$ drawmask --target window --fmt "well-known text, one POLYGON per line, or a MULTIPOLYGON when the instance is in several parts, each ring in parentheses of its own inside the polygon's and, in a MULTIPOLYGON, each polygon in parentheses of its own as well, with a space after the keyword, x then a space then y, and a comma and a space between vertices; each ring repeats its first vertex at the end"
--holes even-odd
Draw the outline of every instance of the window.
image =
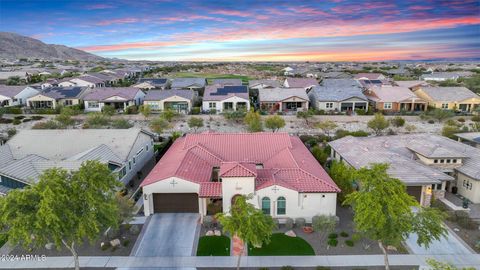
POLYGON ((457 159, 453 159, 452 162, 453 163, 457 163, 457 159))
POLYGON ((89 101, 88 103, 88 107, 91 108, 99 108, 99 106, 98 102, 94 101, 89 101))
POLYGON ((133 158, 133 164, 137 163, 136 162, 136 158, 134 156, 133 158))
POLYGON ((451 161, 452 160, 448 159, 447 158, 446 163, 451 163, 451 161))
POLYGON ((277 202, 277 215, 285 215, 286 213, 286 199, 283 197, 278 197, 277 202))
POLYGON ((209 109, 216 109, 216 103, 214 102, 209 102, 209 109))
POLYGON ((70 106, 73 105, 73 101, 71 100, 65 100, 65 104, 66 106, 70 106))
POLYGON ((328 109, 332 109, 333 107, 333 102, 327 102, 326 105, 327 110, 328 109))
POLYGON ((384 105, 383 108, 386 109, 392 109, 392 103, 388 102, 383 104, 384 105))
POLYGON ((440 163, 444 163, 445 161, 446 160, 440 159, 440 163))
POLYGON ((142 147, 138 152, 137 150, 136 156, 139 156, 141 153, 142 155, 142 153, 144 149, 142 147))
POLYGON ((149 148, 147 144, 145 148, 146 148, 146 150, 147 152, 149 148))
POLYGON ((266 197, 265 197, 263 198, 262 199, 262 212, 265 214, 270 215, 271 213, 271 208, 270 204, 271 206, 270 198, 266 197))
POLYGON ((132 164, 130 160, 128 164, 129 166, 128 170, 131 170, 132 164))
POLYGON ((438 159, 434 159, 434 163, 438 163, 438 159))
POLYGON ((448 109, 448 103, 442 103, 441 108, 444 109, 448 109))

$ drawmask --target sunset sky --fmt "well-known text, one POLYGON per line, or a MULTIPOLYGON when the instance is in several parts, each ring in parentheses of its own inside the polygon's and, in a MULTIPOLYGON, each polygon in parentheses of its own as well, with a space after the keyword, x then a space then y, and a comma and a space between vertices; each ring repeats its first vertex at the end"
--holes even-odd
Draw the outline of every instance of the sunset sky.
POLYGON ((246 61, 369 61, 459 58, 480 58, 480 0, 364 1, 333 0, 329 1, 206 1, 143 0, 139 1, 122 0, 106 1, 75 0, 71 1, 48 0, 0 0, 0 31, 13 32, 39 39, 47 43, 61 44, 81 49, 101 56, 128 59, 179 61, 203 60, 246 61))

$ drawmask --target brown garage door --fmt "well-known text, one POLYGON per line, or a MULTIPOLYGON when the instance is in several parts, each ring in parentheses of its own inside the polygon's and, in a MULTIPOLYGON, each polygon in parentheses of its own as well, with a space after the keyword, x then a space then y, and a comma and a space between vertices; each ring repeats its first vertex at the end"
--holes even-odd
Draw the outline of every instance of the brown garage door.
POLYGON ((198 195, 195 193, 154 193, 153 195, 154 213, 198 213, 198 195))
POLYGON ((407 193, 412 196, 414 196, 418 202, 420 202, 422 189, 422 186, 407 186, 407 193))

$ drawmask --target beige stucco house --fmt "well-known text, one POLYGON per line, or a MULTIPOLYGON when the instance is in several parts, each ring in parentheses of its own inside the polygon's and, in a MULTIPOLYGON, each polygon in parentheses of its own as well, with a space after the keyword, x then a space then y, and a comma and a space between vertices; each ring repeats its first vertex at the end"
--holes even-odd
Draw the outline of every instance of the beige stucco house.
POLYGON ((465 87, 420 87, 413 91, 419 97, 427 102, 430 107, 453 110, 458 111, 471 112, 475 110, 480 104, 480 96, 472 91, 465 87))
POLYGON ((48 88, 37 94, 27 99, 27 106, 32 109, 45 109, 43 108, 55 109, 59 106, 68 106, 77 105, 81 103, 84 96, 88 93, 89 89, 88 87, 51 87, 53 88, 48 88))
POLYGON ((191 111, 195 97, 195 92, 192 90, 175 90, 152 90, 148 91, 144 99, 144 105, 148 105, 154 111, 161 111, 169 109, 182 113, 187 114, 191 111))

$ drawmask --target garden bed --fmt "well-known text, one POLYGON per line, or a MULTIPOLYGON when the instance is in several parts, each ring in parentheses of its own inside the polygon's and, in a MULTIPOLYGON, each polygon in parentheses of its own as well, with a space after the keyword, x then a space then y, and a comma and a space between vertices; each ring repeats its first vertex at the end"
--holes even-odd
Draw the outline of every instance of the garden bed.
POLYGON ((199 239, 197 251, 197 256, 230 256, 230 238, 226 236, 201 236, 199 239))
MULTIPOLYGON (((143 225, 131 225, 131 227, 136 227, 136 229, 130 229, 130 225, 121 225, 118 231, 110 234, 112 236, 102 236, 95 243, 91 244, 87 241, 77 247, 78 256, 129 256, 132 249, 142 228, 143 225), (121 243, 117 248, 110 247, 100 248, 102 242, 106 243, 114 239, 119 239, 121 243)), ((20 246, 16 246, 9 255, 22 255, 26 254, 37 255, 44 255, 48 257, 61 256, 71 256, 71 252, 62 246, 59 251, 55 247, 49 250, 43 247, 41 248, 35 248, 28 251, 20 246)))
POLYGON ((449 221, 450 220, 445 220, 445 224, 451 229, 452 229, 457 236, 458 236, 476 252, 479 253, 480 251, 480 230, 476 229, 467 229, 460 226, 455 222, 449 221))

